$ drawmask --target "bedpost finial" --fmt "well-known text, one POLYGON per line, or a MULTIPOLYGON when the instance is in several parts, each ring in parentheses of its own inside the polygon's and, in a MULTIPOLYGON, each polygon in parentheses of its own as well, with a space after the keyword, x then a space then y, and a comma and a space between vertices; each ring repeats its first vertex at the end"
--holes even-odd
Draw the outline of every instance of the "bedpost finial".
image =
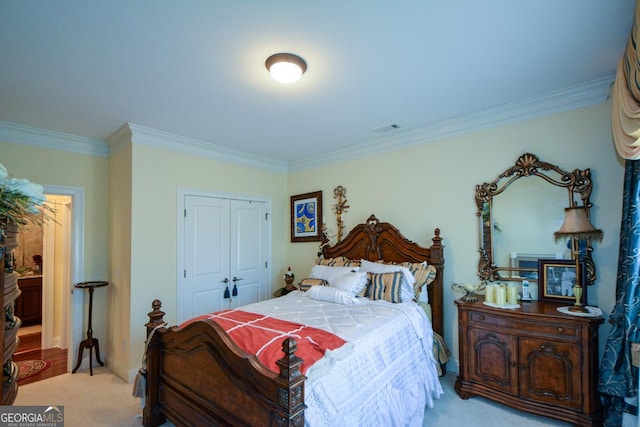
POLYGON ((294 353, 297 349, 297 345, 296 341, 292 338, 288 337, 290 338, 285 339, 282 346, 283 351, 286 355, 290 355, 294 353))
POLYGON ((294 354, 297 349, 297 344, 294 338, 289 337, 284 340, 282 344, 282 349, 284 356, 276 362, 280 370, 279 377, 291 381, 294 379, 304 378, 300 371, 303 361, 294 354))
POLYGON ((147 338, 153 329, 157 326, 161 325, 165 323, 163 318, 165 314, 161 309, 161 302, 158 298, 152 301, 152 311, 147 314, 149 318, 149 322, 145 324, 147 331, 147 338))

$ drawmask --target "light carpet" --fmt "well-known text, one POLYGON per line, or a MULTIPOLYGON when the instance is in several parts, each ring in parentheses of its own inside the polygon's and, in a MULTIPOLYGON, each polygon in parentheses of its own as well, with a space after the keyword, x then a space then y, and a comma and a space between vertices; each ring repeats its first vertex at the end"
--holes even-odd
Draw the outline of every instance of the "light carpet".
POLYGON ((120 426, 124 427, 141 425, 141 413, 140 400, 132 397, 132 386, 114 374, 106 367, 93 367, 94 376, 90 376, 88 371, 79 371, 75 374, 68 373, 18 387, 18 395, 13 405, 51 405, 64 406, 65 427, 86 426, 120 426))
MULTIPOLYGON (((106 367, 94 368, 94 375, 90 376, 88 371, 80 371, 75 374, 66 374, 19 387, 18 395, 14 405, 64 405, 65 419, 65 427, 86 426, 102 426, 137 427, 141 425, 141 413, 140 400, 132 396, 133 385, 127 383, 115 375, 106 367)), ((547 426, 569 426, 570 424, 556 421, 549 418, 536 416, 508 408, 485 399, 476 397, 465 400, 460 399, 455 392, 453 386, 457 375, 451 372, 441 379, 445 394, 435 402, 435 407, 426 409, 424 426, 435 427, 447 427, 458 425, 486 427, 513 426, 524 427, 547 426)))

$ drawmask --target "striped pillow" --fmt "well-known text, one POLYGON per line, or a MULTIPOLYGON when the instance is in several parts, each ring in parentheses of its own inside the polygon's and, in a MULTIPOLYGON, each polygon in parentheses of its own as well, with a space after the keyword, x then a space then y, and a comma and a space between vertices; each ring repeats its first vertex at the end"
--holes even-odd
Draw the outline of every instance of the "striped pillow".
POLYGON ((402 287, 400 291, 400 298, 401 302, 411 302, 415 297, 415 293, 413 285, 415 284, 415 278, 408 268, 398 264, 391 264, 376 262, 372 262, 362 259, 361 262, 360 271, 364 271, 375 274, 379 274, 401 272, 403 273, 402 287))
POLYGON ((383 300, 394 303, 398 303, 401 302, 400 298, 400 294, 403 278, 403 272, 395 272, 393 273, 387 273, 377 274, 369 273, 371 280, 371 291, 369 297, 373 300, 383 300))
POLYGON ((298 288, 302 291, 306 291, 309 289, 313 286, 328 286, 328 282, 326 280, 320 279, 309 278, 305 278, 298 284, 298 288))
POLYGON ((351 260, 345 257, 341 256, 342 257, 331 258, 325 259, 320 257, 317 262, 318 265, 323 265, 335 267, 360 267, 360 260, 351 260))
POLYGON ((371 273, 367 273, 367 282, 365 286, 356 296, 359 297, 371 298, 372 283, 371 282, 371 273))
POLYGON ((414 292, 416 300, 417 300, 421 293, 424 286, 427 286, 432 283, 436 276, 436 268, 433 266, 427 265, 426 262, 420 263, 414 263, 407 262, 400 264, 408 269, 413 275, 415 277, 416 281, 414 285, 414 292))

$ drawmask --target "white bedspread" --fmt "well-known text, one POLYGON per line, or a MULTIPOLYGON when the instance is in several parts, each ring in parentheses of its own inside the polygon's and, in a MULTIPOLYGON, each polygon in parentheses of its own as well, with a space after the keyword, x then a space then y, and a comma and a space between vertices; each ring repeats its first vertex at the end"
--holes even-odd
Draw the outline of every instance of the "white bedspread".
POLYGON ((242 307, 243 310, 271 316, 328 330, 349 342, 344 347, 328 355, 308 370, 305 391, 305 403, 309 406, 305 413, 305 425, 314 427, 331 426, 422 426, 425 406, 433 407, 433 401, 443 393, 439 380, 432 350, 433 338, 431 325, 423 310, 415 303, 398 304, 362 299, 360 304, 343 305, 311 299, 306 292, 294 291, 285 296, 242 307))

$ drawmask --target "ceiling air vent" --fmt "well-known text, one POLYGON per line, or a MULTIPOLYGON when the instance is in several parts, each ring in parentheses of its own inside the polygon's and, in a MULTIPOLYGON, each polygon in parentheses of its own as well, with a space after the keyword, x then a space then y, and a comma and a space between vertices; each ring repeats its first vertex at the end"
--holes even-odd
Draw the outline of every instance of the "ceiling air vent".
POLYGON ((381 134, 387 133, 393 131, 397 130, 401 127, 397 124, 389 124, 391 125, 387 125, 374 129, 375 132, 381 134))

